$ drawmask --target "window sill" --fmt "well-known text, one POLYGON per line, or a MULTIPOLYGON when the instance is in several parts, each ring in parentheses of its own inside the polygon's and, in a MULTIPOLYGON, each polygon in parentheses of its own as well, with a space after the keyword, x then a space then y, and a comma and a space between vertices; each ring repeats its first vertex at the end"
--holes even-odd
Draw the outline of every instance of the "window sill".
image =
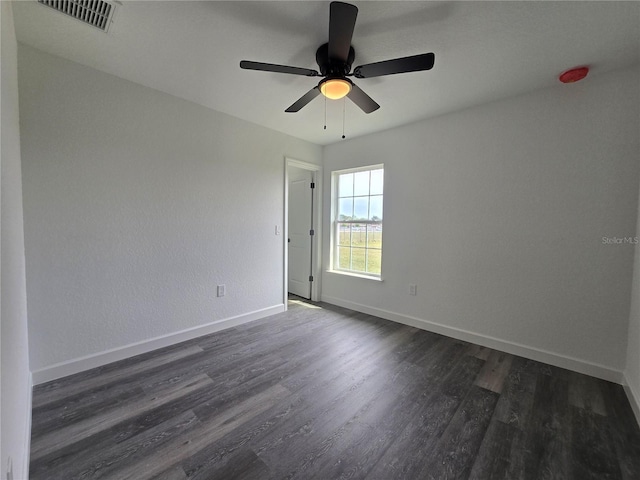
POLYGON ((366 275, 367 274, 361 274, 350 272, 339 270, 335 270, 329 269, 331 270, 327 270, 327 273, 335 274, 345 276, 358 278, 368 280, 374 281, 381 282, 383 281, 382 277, 366 275))

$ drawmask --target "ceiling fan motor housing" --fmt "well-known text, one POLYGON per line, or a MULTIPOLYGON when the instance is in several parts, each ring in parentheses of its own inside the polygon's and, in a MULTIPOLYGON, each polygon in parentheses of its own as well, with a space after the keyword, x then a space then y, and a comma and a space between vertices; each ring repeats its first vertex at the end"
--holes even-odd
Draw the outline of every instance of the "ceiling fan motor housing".
POLYGON ((329 58, 328 49, 328 43, 325 43, 318 48, 316 52, 316 61, 319 67, 321 75, 334 78, 343 78, 349 74, 352 65, 355 58, 355 52, 352 46, 349 48, 349 52, 346 63, 338 59, 333 59, 329 58))

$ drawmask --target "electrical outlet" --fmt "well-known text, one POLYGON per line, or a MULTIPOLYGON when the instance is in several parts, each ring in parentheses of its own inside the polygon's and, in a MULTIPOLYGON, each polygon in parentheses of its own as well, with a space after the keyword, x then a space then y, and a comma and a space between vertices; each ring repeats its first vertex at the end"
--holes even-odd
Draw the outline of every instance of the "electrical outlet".
POLYGON ((223 284, 217 286, 217 297, 221 297, 225 296, 226 292, 226 286, 223 284))
POLYGON ((417 285, 413 284, 410 284, 409 287, 409 294, 413 296, 416 296, 417 294, 417 285))

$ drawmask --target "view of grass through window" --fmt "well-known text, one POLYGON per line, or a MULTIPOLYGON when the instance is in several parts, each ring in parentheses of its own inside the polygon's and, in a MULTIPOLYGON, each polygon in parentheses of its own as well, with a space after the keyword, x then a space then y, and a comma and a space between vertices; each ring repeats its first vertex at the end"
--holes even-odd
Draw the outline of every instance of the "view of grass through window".
POLYGON ((335 251, 334 268, 349 271, 377 276, 381 275, 382 241, 383 183, 384 175, 383 168, 379 166, 371 169, 343 173, 337 172, 335 206, 336 210, 335 237, 335 251))

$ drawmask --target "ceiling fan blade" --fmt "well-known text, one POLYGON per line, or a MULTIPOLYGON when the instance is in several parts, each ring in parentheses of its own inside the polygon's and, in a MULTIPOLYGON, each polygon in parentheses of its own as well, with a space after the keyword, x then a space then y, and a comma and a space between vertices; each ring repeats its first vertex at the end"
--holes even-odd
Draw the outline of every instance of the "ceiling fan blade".
POLYGON ((359 66, 354 69, 353 75, 357 78, 369 78, 386 75, 419 71, 429 70, 434 66, 435 58, 434 53, 427 53, 418 55, 400 58, 384 61, 359 66))
POLYGON ((335 1, 330 4, 330 19, 329 30, 328 53, 329 58, 338 60, 342 62, 347 62, 349 53, 358 10, 354 5, 335 1))
POLYGON ((298 75, 314 77, 319 75, 318 71, 304 68, 257 62, 242 60, 239 65, 243 69, 263 71, 298 75))
POLYGON ((361 89, 356 85, 352 83, 352 88, 347 97, 351 100, 360 108, 366 113, 368 114, 380 108, 380 105, 378 104, 361 89))
POLYGON ((294 113, 300 110, 309 103, 320 94, 320 89, 316 86, 309 91, 284 111, 290 113, 294 113))

